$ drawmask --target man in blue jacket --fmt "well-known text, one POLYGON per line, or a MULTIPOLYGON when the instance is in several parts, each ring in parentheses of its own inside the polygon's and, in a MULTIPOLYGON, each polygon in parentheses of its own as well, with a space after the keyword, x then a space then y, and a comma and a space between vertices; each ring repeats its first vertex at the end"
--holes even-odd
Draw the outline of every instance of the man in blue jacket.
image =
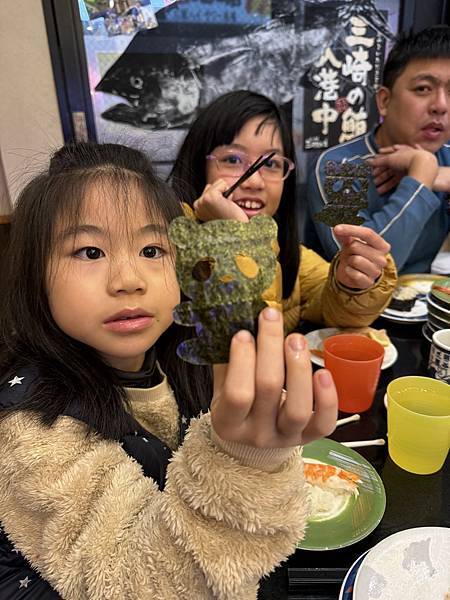
POLYGON ((450 26, 438 26, 399 38, 389 54, 383 72, 383 83, 377 93, 376 100, 382 122, 367 134, 329 149, 322 153, 308 179, 308 214, 305 231, 304 242, 330 260, 340 247, 330 227, 312 219, 328 202, 325 190, 325 166, 328 161, 360 163, 366 161, 372 166, 372 172, 367 197, 368 207, 358 213, 364 220, 363 225, 373 229, 389 242, 399 273, 416 273, 429 272, 432 261, 439 250, 449 230, 450 224, 448 197, 450 189, 450 76, 450 26))

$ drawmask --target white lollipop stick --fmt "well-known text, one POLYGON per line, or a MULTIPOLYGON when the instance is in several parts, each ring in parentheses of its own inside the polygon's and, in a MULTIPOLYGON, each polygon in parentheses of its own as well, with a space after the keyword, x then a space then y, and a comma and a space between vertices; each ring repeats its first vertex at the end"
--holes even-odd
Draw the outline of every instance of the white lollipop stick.
POLYGON ((360 416, 359 414, 356 414, 337 420, 336 425, 336 427, 340 426, 347 423, 356 421, 360 420, 360 416))
POLYGON ((347 447, 353 448, 357 447, 374 446, 382 446, 386 443, 384 439, 376 439, 372 440, 364 440, 348 442, 341 442, 341 444, 347 447))

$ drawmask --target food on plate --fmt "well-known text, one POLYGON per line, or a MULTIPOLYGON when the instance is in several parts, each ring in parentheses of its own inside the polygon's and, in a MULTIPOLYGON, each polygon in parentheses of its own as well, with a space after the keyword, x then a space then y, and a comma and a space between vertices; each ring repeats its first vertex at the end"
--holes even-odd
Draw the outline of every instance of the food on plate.
POLYGON ((435 281, 431 288, 430 297, 438 306, 446 310, 450 310, 450 278, 446 278, 435 281))
POLYGON ((318 357, 323 359, 324 356, 323 351, 322 349, 314 348, 310 348, 310 354, 311 354, 318 357))
POLYGON ((390 340, 385 329, 375 329, 371 327, 361 327, 359 328, 348 328, 330 332, 326 330, 319 331, 319 336, 322 340, 316 348, 310 348, 310 353, 315 356, 322 358, 324 357, 323 350, 323 341, 328 337, 344 334, 356 334, 365 336, 379 343, 384 347, 388 347, 390 344, 390 340))
POLYGON ((357 494, 357 483, 361 481, 358 475, 333 465, 312 459, 304 458, 304 472, 307 482, 316 485, 324 486, 339 492, 346 491, 357 494))
POLYGON ((446 294, 450 295, 450 287, 448 287, 441 285, 434 285, 433 288, 434 291, 439 291, 446 294))
POLYGON ((410 286, 398 286, 393 292, 391 301, 388 308, 393 310, 402 311, 411 311, 417 299, 418 295, 418 291, 414 287, 410 286))
POLYGON ((305 480, 310 489, 311 497, 311 509, 310 520, 320 521, 333 518, 340 514, 346 507, 350 499, 358 496, 358 485, 361 481, 358 475, 335 466, 312 459, 304 458, 304 468, 305 480))

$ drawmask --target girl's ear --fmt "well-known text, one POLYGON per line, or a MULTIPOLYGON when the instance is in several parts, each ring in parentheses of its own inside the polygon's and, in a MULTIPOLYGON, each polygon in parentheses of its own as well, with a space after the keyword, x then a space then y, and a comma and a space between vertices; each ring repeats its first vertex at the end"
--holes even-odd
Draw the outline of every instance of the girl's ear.
POLYGON ((384 118, 386 116, 391 96, 391 90, 385 86, 381 86, 378 90, 376 96, 376 101, 379 114, 384 118))
POLYGON ((201 226, 191 219, 181 216, 176 218, 170 223, 168 232, 170 240, 179 248, 184 248, 193 245, 197 236, 198 228, 201 226))

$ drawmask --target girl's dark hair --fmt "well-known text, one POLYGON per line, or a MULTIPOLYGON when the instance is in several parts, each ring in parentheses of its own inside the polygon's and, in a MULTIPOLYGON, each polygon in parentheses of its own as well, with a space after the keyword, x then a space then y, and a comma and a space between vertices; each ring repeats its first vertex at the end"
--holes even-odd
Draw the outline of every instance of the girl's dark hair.
MULTIPOLYGON (((274 122, 279 131, 283 145, 283 151, 285 156, 295 162, 295 152, 290 123, 281 109, 270 99, 260 94, 249 91, 241 90, 228 93, 216 99, 203 109, 192 125, 180 149, 169 178, 173 188, 190 206, 201 194, 206 184, 206 157, 218 146, 230 144, 248 120, 255 117, 264 117, 263 123, 274 122)), ((280 248, 279 260, 282 268, 283 286, 283 297, 288 298, 291 294, 296 281, 300 258, 298 232, 296 218, 296 179, 294 170, 285 181, 282 195, 279 207, 274 217, 278 225, 278 240, 280 248)))
POLYGON ((411 61, 423 59, 450 59, 450 27, 447 25, 439 25, 430 27, 416 33, 402 33, 397 37, 394 45, 390 51, 384 66, 383 73, 382 84, 391 90, 395 82, 411 61))
MULTIPOLYGON (((119 439, 129 431, 131 420, 126 394, 113 368, 104 363, 95 350, 65 334, 53 320, 49 307, 46 288, 49 259, 56 246, 55 225, 61 222, 68 226, 77 225, 83 201, 91 186, 104 186, 105 193, 112 194, 117 208, 126 218, 128 202, 139 191, 150 217, 168 225, 172 219, 182 214, 180 202, 170 187, 156 176, 148 159, 139 151, 116 144, 84 144, 66 145, 55 153, 46 172, 34 178, 20 194, 14 212, 9 246, 2 276, 5 288, 0 312, 0 384, 4 384, 20 367, 31 366, 39 369, 40 379, 32 393, 19 408, 36 412, 45 424, 52 424, 74 400, 81 411, 80 418, 106 438, 119 439)), ((209 369, 188 364, 177 357, 175 349, 181 340, 192 335, 189 329, 172 324, 155 345, 157 358, 173 389, 178 402, 187 408, 188 414, 195 415, 209 403, 211 391, 209 369)))

